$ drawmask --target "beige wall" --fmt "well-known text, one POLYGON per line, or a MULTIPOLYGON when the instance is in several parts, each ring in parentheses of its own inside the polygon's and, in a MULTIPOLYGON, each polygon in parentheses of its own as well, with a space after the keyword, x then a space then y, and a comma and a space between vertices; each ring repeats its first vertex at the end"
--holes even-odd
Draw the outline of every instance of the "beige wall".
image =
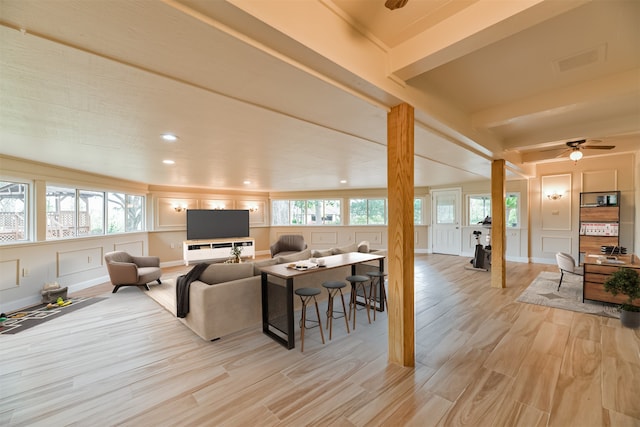
POLYGON ((621 210, 620 241, 629 251, 638 252, 637 242, 638 224, 635 206, 640 188, 636 185, 637 165, 636 155, 626 154, 590 159, 586 157, 575 164, 571 161, 538 164, 536 176, 530 180, 531 224, 531 261, 543 263, 555 263, 555 253, 559 251, 570 252, 577 260, 579 244, 578 229, 580 192, 621 190, 621 210), (559 188, 563 193, 562 199, 555 201, 549 200, 545 194, 548 187, 559 188))

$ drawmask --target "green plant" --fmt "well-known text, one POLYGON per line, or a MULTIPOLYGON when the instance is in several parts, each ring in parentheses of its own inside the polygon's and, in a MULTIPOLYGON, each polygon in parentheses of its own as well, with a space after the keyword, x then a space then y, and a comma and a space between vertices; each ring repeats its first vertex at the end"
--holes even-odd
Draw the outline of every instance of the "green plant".
POLYGON ((640 307, 633 305, 633 301, 640 298, 640 276, 635 269, 625 268, 623 267, 614 272, 604 283, 604 289, 614 295, 622 294, 628 297, 627 302, 623 303, 620 307, 622 310, 635 312, 640 312, 640 307))
POLYGON ((234 257, 238 262, 240 259, 240 258, 243 248, 242 246, 235 246, 235 244, 232 248, 231 253, 232 257, 234 257))

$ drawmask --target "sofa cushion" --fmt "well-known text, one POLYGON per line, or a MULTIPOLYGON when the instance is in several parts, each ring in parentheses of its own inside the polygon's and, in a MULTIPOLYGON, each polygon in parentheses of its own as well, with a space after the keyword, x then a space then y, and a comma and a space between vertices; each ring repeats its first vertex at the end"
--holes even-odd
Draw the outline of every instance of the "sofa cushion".
POLYGON ((358 250, 358 245, 354 243, 352 244, 335 248, 332 249, 333 254, 341 254, 355 252, 358 250))
POLYGON ((311 256, 311 251, 310 249, 306 249, 304 250, 290 255, 278 257, 278 264, 287 263, 309 259, 311 256))
POLYGON ((254 267, 252 263, 237 263, 229 264, 220 263, 209 265, 200 276, 199 280, 210 285, 245 278, 253 276, 254 267))
POLYGON ((369 253, 370 251, 370 245, 369 241, 365 241, 367 240, 360 242, 357 246, 357 251, 360 252, 365 253, 369 253))
POLYGON ((324 250, 312 250, 311 252, 311 256, 316 258, 321 257, 329 256, 333 255, 333 253, 332 249, 328 249, 324 250))
POLYGON ((274 259, 267 259, 259 261, 255 261, 253 262, 254 268, 254 275, 260 275, 261 273, 261 268, 270 266, 275 265, 279 262, 277 258, 272 258, 274 259))

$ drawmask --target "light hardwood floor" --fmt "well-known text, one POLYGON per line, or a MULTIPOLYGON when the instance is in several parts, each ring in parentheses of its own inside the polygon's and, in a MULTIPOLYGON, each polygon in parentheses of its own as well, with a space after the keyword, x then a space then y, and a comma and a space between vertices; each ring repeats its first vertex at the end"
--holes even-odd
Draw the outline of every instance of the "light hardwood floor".
POLYGON ((366 315, 358 315, 357 329, 348 335, 341 320, 334 322, 333 339, 322 346, 317 328, 306 332, 305 351, 287 350, 261 333, 258 327, 211 342, 203 341, 137 288, 124 288, 112 295, 109 283, 87 290, 82 294, 100 294, 108 299, 13 336, 0 334, 0 425, 160 426, 277 426, 327 425, 340 426, 640 426, 640 332, 622 328, 618 320, 519 303, 514 300, 541 270, 555 270, 555 266, 507 263, 507 289, 494 289, 489 286, 489 273, 467 270, 468 258, 434 255, 416 256, 416 367, 407 368, 387 363, 387 313, 378 314, 376 323, 367 324, 366 315))

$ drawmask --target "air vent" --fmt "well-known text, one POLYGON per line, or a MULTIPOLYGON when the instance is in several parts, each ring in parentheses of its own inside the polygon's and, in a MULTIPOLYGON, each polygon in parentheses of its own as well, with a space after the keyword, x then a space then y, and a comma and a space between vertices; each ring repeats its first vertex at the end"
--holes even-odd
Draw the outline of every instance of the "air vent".
POLYGON ((554 63, 555 67, 558 72, 565 72, 597 63, 604 62, 606 57, 606 44, 603 44, 598 47, 569 56, 555 61, 554 63))

